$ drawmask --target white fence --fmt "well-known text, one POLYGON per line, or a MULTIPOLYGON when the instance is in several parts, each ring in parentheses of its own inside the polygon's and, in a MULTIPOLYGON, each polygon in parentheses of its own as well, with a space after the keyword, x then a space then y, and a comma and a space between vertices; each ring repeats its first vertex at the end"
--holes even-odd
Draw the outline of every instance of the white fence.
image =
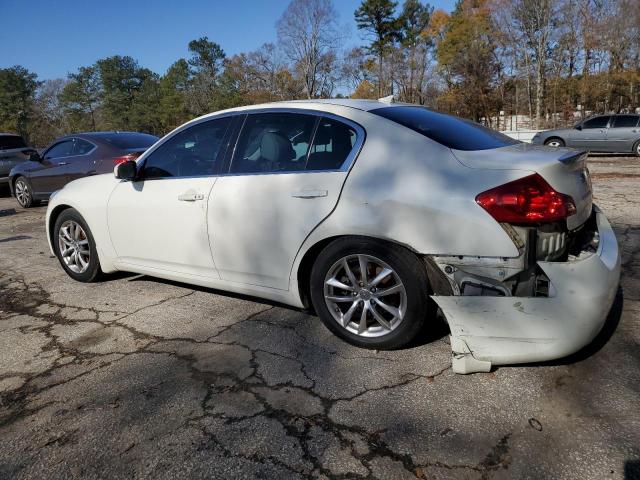
POLYGON ((527 143, 531 143, 532 139, 533 139, 534 135, 543 130, 510 130, 506 131, 500 132, 510 137, 527 143))

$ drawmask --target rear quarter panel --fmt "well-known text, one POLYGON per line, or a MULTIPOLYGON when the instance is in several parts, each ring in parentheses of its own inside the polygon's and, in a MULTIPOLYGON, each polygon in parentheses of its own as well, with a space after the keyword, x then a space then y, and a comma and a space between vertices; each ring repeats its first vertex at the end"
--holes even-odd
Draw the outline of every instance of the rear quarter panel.
POLYGON ((497 185, 528 175, 524 170, 473 170, 460 163, 449 149, 413 131, 382 118, 365 112, 357 112, 350 115, 351 119, 361 124, 367 130, 367 139, 345 183, 338 203, 331 215, 312 232, 303 245, 294 266, 295 272, 304 253, 319 241, 330 237, 344 235, 360 235, 387 239, 404 245, 421 254, 497 256, 510 257, 519 255, 516 247, 501 226, 475 202, 475 195, 497 185))

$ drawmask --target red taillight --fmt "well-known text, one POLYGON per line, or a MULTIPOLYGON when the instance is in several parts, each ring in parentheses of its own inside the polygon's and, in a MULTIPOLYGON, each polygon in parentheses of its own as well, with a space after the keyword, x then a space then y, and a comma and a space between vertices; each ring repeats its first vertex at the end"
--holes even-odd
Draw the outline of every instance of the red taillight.
POLYGON ((480 193, 476 198, 476 202, 481 206, 498 222, 511 223, 541 223, 562 220, 576 213, 575 203, 571 197, 556 191, 537 173, 480 193))
POLYGON ((132 153, 122 156, 114 157, 112 160, 114 165, 116 165, 137 159, 141 154, 142 153, 132 153))

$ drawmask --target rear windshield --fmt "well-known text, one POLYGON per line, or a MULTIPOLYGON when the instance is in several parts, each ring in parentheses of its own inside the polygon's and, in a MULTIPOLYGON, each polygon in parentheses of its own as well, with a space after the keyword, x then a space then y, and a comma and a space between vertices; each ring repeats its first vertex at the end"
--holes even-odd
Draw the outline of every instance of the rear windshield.
POLYGON ((431 111, 426 108, 417 106, 394 106, 370 110, 370 112, 393 121, 411 129, 451 149, 470 151, 475 150, 484 150, 498 148, 519 143, 520 142, 496 131, 473 122, 456 117, 431 111))
POLYGON ((20 136, 10 135, 0 135, 0 150, 7 150, 11 149, 24 148, 27 146, 24 140, 20 136))
POLYGON ((128 149, 147 148, 154 144, 158 139, 158 137, 148 134, 134 133, 119 133, 115 134, 103 135, 100 138, 110 144, 121 149, 128 149))

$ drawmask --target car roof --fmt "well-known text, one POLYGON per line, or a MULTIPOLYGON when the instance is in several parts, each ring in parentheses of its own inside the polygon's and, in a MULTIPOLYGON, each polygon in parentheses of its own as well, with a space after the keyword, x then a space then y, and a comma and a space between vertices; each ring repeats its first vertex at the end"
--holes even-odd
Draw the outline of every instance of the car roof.
POLYGON ((13 133, 4 132, 0 132, 0 136, 8 136, 21 137, 21 135, 13 133))
POLYGON ((100 131, 98 132, 85 132, 75 133, 63 136, 56 139, 55 141, 59 141, 71 138, 83 138, 97 140, 113 137, 120 135, 136 135, 155 136, 153 135, 141 132, 125 131, 100 131))

